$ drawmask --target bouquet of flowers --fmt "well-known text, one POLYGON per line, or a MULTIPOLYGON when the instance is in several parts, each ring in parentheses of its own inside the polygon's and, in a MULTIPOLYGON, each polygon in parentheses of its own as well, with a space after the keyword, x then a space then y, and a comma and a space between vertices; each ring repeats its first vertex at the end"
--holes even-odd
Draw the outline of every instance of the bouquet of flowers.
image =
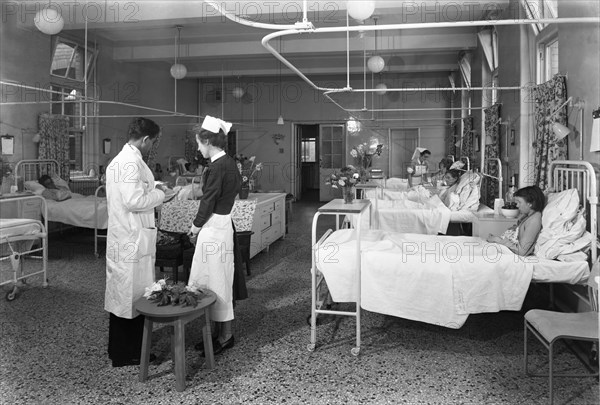
POLYGON ((342 168, 340 172, 335 172, 331 173, 329 177, 326 181, 326 184, 331 186, 332 188, 345 187, 351 187, 355 185, 358 181, 360 177, 359 171, 352 165, 349 165, 343 168, 342 168))
POLYGON ((382 152, 383 148, 383 144, 379 144, 374 148, 365 142, 353 147, 350 151, 350 155, 354 158, 359 168, 360 176, 361 180, 365 180, 368 168, 371 167, 373 156, 380 156, 382 152))
POLYGON ((255 163, 255 156, 247 157, 242 154, 237 154, 235 158, 237 162, 237 166, 239 171, 242 176, 242 188, 249 187, 250 181, 254 182, 259 173, 262 169, 263 165, 262 163, 255 163))
POLYGON ((193 286, 187 285, 182 282, 174 283, 170 280, 165 279, 161 279, 145 289, 144 297, 160 306, 171 305, 179 305, 196 307, 198 303, 198 300, 202 298, 204 294, 201 290, 193 286))

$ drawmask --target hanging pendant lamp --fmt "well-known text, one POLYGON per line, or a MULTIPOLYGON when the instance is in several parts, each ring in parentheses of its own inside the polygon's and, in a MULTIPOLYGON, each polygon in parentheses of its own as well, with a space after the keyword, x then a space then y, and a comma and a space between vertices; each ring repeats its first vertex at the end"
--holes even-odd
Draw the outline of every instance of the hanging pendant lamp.
MULTIPOLYGON (((282 88, 281 71, 281 62, 279 62, 279 116, 277 120, 277 125, 283 125, 285 124, 284 119, 282 115, 281 102, 282 95, 282 91, 281 86, 282 88)), ((281 53, 281 36, 279 39, 279 53, 281 53)))
POLYGON ((348 0, 347 3, 347 11, 349 16, 360 22, 361 22, 370 17, 373 13, 375 9, 375 0, 362 1, 352 0, 348 0))
POLYGON ((64 20, 62 16, 59 11, 54 8, 49 4, 48 8, 44 8, 37 12, 34 19, 34 23, 37 28, 43 33, 49 35, 55 35, 59 33, 64 27, 64 20))
MULTIPOLYGON (((377 55, 374 55, 369 58, 367 62, 367 66, 370 71, 374 73, 380 73, 385 67, 385 61, 381 56, 377 55)), ((375 31, 375 54, 377 53, 377 31, 375 31)), ((373 17, 375 25, 377 25, 377 17, 373 17)))
POLYGON ((170 73, 173 78, 177 80, 183 79, 187 73, 187 68, 182 64, 178 63, 179 55, 180 39, 182 26, 176 26, 178 33, 175 44, 175 57, 174 64, 171 66, 170 73))

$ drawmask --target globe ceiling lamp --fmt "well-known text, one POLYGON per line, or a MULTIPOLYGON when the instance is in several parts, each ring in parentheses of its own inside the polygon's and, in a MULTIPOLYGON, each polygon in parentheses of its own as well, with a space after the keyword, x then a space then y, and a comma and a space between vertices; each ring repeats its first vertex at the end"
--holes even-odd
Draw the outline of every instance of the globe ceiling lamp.
POLYGON ((387 90, 387 85, 384 83, 380 83, 375 86, 376 91, 375 92, 376 94, 381 96, 386 94, 387 90))
POLYGON ((243 88, 235 86, 232 90, 232 96, 236 99, 240 99, 244 96, 245 92, 243 88))
POLYGON ((347 0, 347 9, 348 15, 361 23, 372 15, 375 9, 375 0, 365 1, 347 0))
POLYGON ((62 16, 58 11, 50 6, 39 11, 35 14, 34 22, 35 26, 43 33, 49 35, 55 35, 62 31, 64 27, 64 20, 62 16))
POLYGON ((175 57, 174 64, 171 66, 170 73, 173 78, 177 80, 183 79, 187 74, 187 68, 182 64, 178 63, 179 57, 179 53, 181 33, 182 26, 176 26, 177 30, 178 30, 178 34, 175 41, 175 57))
POLYGON ((380 56, 378 55, 374 55, 369 58, 367 62, 367 66, 370 71, 374 73, 380 73, 385 67, 385 63, 384 59, 380 56))

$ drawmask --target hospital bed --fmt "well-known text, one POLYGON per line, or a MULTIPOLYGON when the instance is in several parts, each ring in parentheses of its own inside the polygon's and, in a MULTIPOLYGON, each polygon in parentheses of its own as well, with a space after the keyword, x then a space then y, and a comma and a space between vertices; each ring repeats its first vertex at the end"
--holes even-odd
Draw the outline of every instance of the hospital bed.
MULTIPOLYGON (((83 228, 94 229, 94 254, 99 257, 98 248, 100 239, 105 239, 106 235, 99 230, 107 230, 108 216, 106 198, 100 196, 105 186, 97 186, 92 195, 84 195, 73 192, 71 198, 60 202, 46 199, 47 213, 46 219, 51 222, 55 222, 83 228)), ((31 181, 36 182, 42 174, 50 175, 55 174, 60 176, 59 164, 56 160, 48 159, 22 160, 17 163, 15 168, 16 178, 16 185, 19 190, 23 189, 25 182, 31 181)), ((79 190, 90 189, 90 178, 83 178, 69 184, 79 184, 79 190)))
MULTIPOLYGON (((42 221, 24 218, 0 218, 0 285, 13 284, 12 288, 5 296, 8 301, 14 300, 17 296, 18 288, 29 278, 39 274, 42 274, 42 286, 47 288, 47 260, 48 256, 47 227, 47 220, 42 221), (24 264, 25 258, 41 259, 41 270, 37 269, 26 273, 24 264)), ((18 199, 19 201, 41 199, 42 209, 46 215, 46 206, 44 197, 31 195, 27 196, 10 198, 11 203, 18 199)), ((9 200, 2 199, 0 203, 0 211, 2 211, 2 204, 9 200)))
MULTIPOLYGON (((520 257, 501 245, 489 243, 479 238, 406 234, 376 230, 363 230, 359 219, 356 229, 328 230, 318 241, 316 233, 318 219, 322 215, 332 213, 332 208, 328 203, 315 214, 312 227, 312 271, 311 343, 307 346, 310 351, 315 350, 317 316, 321 314, 350 315, 356 318, 356 344, 351 353, 357 356, 360 351, 360 309, 457 329, 463 325, 470 314, 520 309, 531 282, 580 284, 586 281, 590 266, 587 260, 564 262, 540 258, 536 256, 520 257), (335 302, 355 303, 356 311, 338 311, 325 309, 330 297, 335 302)), ((575 189, 579 191, 581 203, 586 207, 591 245, 591 264, 597 260, 597 205, 598 201, 595 172, 589 162, 571 161, 556 161, 550 164, 550 184, 554 192, 575 189)), ((360 200, 365 206, 358 213, 355 206, 338 204, 336 215, 368 215, 369 201, 360 200)))

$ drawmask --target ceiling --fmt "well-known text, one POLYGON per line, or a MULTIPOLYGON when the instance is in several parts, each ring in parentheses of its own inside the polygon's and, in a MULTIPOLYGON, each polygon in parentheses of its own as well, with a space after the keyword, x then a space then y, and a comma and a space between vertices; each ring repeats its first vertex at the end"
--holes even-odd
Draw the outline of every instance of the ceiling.
MULTIPOLYGON (((242 25, 225 18, 211 6, 201 1, 111 1, 104 10, 89 10, 87 26, 89 40, 109 41, 113 49, 113 59, 120 62, 137 63, 156 63, 168 70, 174 61, 176 50, 177 25, 182 26, 179 50, 181 62, 187 67, 187 78, 198 78, 275 76, 279 74, 280 62, 261 45, 261 38, 274 31, 242 25)), ((350 73, 364 73, 365 58, 376 53, 384 58, 386 65, 382 74, 409 74, 415 76, 426 73, 446 74, 457 69, 459 51, 474 49, 477 45, 477 26, 355 32, 349 32, 350 59, 350 73)), ((374 15, 363 23, 373 25, 483 20, 491 13, 509 6, 509 0, 494 1, 464 2, 438 0, 414 2, 390 1, 377 1, 374 15)), ((347 71, 347 32, 334 33, 304 33, 273 40, 270 44, 306 75, 345 75, 347 71)), ((302 20, 303 1, 256 2, 222 1, 222 5, 229 11, 248 20, 265 23, 292 24, 302 20)), ((308 1, 308 19, 317 28, 346 26, 346 1, 308 1)), ((86 23, 79 12, 72 12, 71 19, 67 19, 64 31, 83 36, 86 23)), ((281 75, 291 75, 292 71, 284 67, 281 75)), ((361 25, 351 18, 350 26, 361 25)))

